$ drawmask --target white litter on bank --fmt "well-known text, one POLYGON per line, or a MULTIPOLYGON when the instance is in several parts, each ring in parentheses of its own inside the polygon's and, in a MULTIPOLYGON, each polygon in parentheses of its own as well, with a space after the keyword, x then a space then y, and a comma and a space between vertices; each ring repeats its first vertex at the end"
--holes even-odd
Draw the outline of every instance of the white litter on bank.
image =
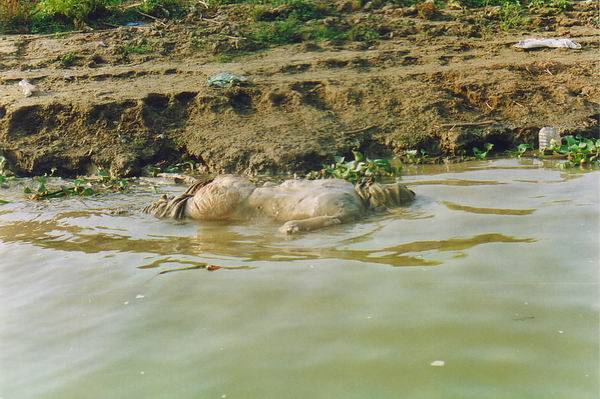
POLYGON ((544 39, 531 38, 520 41, 513 46, 515 47, 524 49, 545 48, 560 48, 581 49, 581 45, 570 39, 566 38, 546 38, 544 39))
POLYGON ((38 88, 30 83, 28 80, 24 79, 18 83, 18 85, 22 90, 25 97, 29 97, 33 95, 33 93, 38 92, 38 88))

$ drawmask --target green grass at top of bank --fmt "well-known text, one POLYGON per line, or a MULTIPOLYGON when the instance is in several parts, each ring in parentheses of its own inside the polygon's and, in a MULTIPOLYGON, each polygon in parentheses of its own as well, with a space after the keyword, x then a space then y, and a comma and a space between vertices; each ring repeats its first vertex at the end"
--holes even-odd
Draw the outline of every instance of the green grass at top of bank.
POLYGON ((145 19, 142 13, 162 18, 180 18, 188 13, 193 0, 142 0, 138 1, 122 0, 1 0, 0 5, 0 33, 50 33, 74 30, 86 25, 94 27, 108 27, 145 19))
MULTIPOLYGON (((331 39, 370 41, 377 39, 381 33, 368 24, 355 27, 336 27, 320 25, 307 26, 307 21, 320 21, 327 17, 341 14, 334 2, 323 0, 205 0, 201 2, 196 0, 3 0, 0 4, 0 33, 42 33, 67 31, 76 29, 86 25, 94 27, 108 27, 144 19, 140 12, 160 18, 181 18, 193 8, 203 8, 205 4, 214 11, 223 6, 244 6, 254 22, 249 25, 250 38, 260 43, 281 44, 308 40, 331 39)), ((563 10, 570 7, 570 0, 434 0, 437 8, 443 8, 447 5, 471 8, 490 6, 501 6, 501 28, 510 29, 522 25, 526 19, 526 14, 529 9, 548 7, 563 10)), ((423 0, 352 0, 347 3, 352 10, 359 10, 369 2, 372 10, 389 4, 406 7, 422 3, 423 0)))

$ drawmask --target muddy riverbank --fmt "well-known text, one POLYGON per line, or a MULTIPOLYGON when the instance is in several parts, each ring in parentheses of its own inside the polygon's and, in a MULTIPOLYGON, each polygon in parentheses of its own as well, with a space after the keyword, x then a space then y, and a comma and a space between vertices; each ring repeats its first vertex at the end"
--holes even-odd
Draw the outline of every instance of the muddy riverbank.
POLYGON ((295 172, 317 167, 324 161, 357 147, 373 156, 392 155, 413 148, 444 156, 471 154, 471 148, 489 141, 499 150, 511 148, 520 143, 535 143, 538 128, 552 124, 562 133, 597 136, 600 92, 592 77, 597 62, 599 29, 595 27, 596 5, 582 2, 565 12, 542 11, 532 15, 529 25, 509 32, 496 28, 482 28, 497 16, 497 8, 473 10, 444 10, 432 21, 409 9, 391 6, 372 11, 349 11, 341 17, 347 23, 374 17, 384 38, 373 43, 326 41, 294 44, 253 52, 234 28, 241 22, 225 10, 209 17, 194 16, 182 21, 53 36, 0 36, 0 151, 15 172, 22 175, 42 174, 56 167, 60 175, 87 174, 102 165, 121 175, 138 174, 144 165, 192 159, 211 172, 295 172), (524 52, 511 46, 528 36, 572 38, 582 45, 582 50, 548 49, 524 52), (209 88, 206 77, 221 71, 230 71, 249 77, 244 85, 226 88, 209 88), (40 93, 26 99, 16 84, 24 77, 39 87, 40 93), (229 45, 241 48, 237 57, 225 58, 220 52, 229 45))

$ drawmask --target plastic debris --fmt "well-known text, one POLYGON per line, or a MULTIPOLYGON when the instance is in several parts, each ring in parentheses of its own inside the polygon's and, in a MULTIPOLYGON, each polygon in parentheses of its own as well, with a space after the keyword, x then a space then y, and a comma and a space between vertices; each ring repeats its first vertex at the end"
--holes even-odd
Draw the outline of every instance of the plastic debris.
POLYGON ((134 21, 130 22, 126 22, 123 26, 130 27, 136 27, 145 25, 146 24, 142 21, 134 21))
POLYGON ((441 367, 445 365, 445 361, 441 360, 435 360, 429 365, 436 367, 441 367))
POLYGON ((209 87, 226 87, 240 84, 248 80, 246 77, 229 72, 221 72, 216 74, 209 77, 207 81, 209 87))
POLYGON ((35 93, 39 91, 37 87, 31 84, 28 80, 24 79, 17 84, 21 87, 21 88, 25 97, 29 97, 33 95, 35 93))
POLYGON ((525 49, 546 48, 560 48, 581 49, 581 45, 568 38, 548 38, 542 39, 530 38, 518 42, 514 47, 525 49))
POLYGON ((543 151, 543 150, 561 146, 561 136, 554 127, 544 127, 538 132, 539 149, 543 151))

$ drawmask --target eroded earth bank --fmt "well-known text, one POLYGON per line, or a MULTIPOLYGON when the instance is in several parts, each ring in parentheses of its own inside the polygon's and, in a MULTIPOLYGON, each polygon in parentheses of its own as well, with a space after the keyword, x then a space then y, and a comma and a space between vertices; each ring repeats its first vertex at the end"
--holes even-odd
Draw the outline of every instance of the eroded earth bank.
POLYGON ((357 147, 373 156, 390 156, 411 149, 424 149, 429 154, 452 157, 471 153, 471 147, 493 142, 497 151, 525 143, 535 144, 539 127, 554 126, 562 133, 598 136, 599 85, 594 81, 598 58, 597 3, 581 1, 565 12, 540 11, 532 15, 527 25, 508 31, 497 26, 498 7, 464 11, 445 9, 432 16, 411 8, 388 6, 373 10, 341 10, 339 15, 325 19, 324 24, 358 24, 368 21, 382 38, 374 41, 313 41, 256 50, 238 29, 244 22, 238 8, 221 7, 218 12, 195 13, 184 20, 59 35, 20 35, 0 37, 0 154, 6 157, 12 170, 21 175, 43 174, 54 168, 64 175, 92 173, 97 166, 108 167, 116 174, 135 175, 146 165, 177 162, 183 158, 201 163, 207 171, 252 173, 303 171, 357 147), (526 37, 569 37, 582 45, 581 50, 563 49, 518 50, 512 45, 526 37), (239 86, 216 88, 207 86, 207 77, 225 70, 248 77, 248 81, 239 86), (41 90, 36 95, 25 98, 17 83, 26 78, 41 90))

